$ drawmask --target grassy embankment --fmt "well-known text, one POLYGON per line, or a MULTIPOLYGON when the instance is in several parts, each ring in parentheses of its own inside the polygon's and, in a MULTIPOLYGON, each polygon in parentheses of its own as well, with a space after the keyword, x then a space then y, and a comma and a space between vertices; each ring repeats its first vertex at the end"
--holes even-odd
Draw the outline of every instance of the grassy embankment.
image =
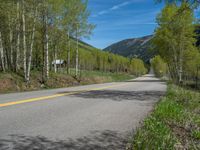
POLYGON ((150 116, 146 118, 142 127, 138 129, 136 133, 132 142, 133 146, 133 149, 138 149, 140 150, 147 149, 151 150, 156 149, 193 149, 195 150, 200 149, 200 93, 191 90, 187 90, 173 85, 169 85, 168 88, 167 95, 159 102, 150 116))
POLYGON ((100 83, 111 82, 128 80, 133 78, 133 76, 128 74, 106 73, 104 71, 104 73, 96 71, 81 71, 81 76, 79 79, 75 79, 74 76, 74 72, 75 71, 71 70, 71 75, 67 75, 66 71, 61 71, 58 73, 50 73, 50 78, 46 84, 44 86, 42 83, 42 78, 41 73, 37 72, 32 72, 32 74, 30 84, 27 85, 24 81, 23 77, 14 73, 0 73, 0 93, 15 92, 26 91, 43 89, 56 88, 67 87, 81 85, 91 84, 100 83))

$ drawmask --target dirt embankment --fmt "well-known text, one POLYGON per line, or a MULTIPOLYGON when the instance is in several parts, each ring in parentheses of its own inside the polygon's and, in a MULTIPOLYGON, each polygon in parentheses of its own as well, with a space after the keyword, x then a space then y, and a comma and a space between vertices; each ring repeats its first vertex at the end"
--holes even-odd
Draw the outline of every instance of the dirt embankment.
POLYGON ((25 91, 38 90, 42 89, 57 88, 68 87, 73 86, 90 84, 101 83, 109 82, 113 81, 112 78, 113 77, 105 76, 107 77, 102 76, 82 77, 81 79, 77 79, 72 76, 64 74, 52 74, 50 75, 50 79, 44 84, 42 83, 42 79, 40 75, 33 75, 29 84, 25 83, 22 76, 16 74, 6 73, 1 73, 0 76, 0 93, 16 92, 25 91))

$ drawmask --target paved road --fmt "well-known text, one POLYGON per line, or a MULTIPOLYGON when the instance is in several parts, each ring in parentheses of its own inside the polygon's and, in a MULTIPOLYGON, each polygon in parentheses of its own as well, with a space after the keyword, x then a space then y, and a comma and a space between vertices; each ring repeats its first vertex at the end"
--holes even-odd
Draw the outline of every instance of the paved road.
POLYGON ((51 90, 29 92, 9 94, 0 95, 0 150, 8 149, 25 150, 35 150, 58 149, 81 150, 103 150, 124 149, 128 139, 139 124, 153 108, 153 106, 165 92, 166 88, 165 83, 158 80, 151 75, 147 75, 136 79, 125 82, 100 84, 76 87, 51 90))

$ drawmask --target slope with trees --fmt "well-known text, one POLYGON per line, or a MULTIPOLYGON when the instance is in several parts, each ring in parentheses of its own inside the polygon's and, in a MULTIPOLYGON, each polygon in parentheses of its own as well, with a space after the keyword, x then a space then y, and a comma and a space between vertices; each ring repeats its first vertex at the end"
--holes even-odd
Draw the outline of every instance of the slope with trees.
POLYGON ((28 86, 31 86, 31 81, 36 75, 41 85, 46 84, 51 78, 53 73, 57 75, 61 73, 71 76, 76 80, 80 81, 81 72, 85 70, 90 71, 94 71, 118 73, 130 73, 130 59, 99 50, 81 41, 81 39, 88 37, 91 35, 95 25, 91 24, 88 20, 90 13, 87 8, 87 0, 41 0, 0 0, 0 72, 13 73, 23 78, 24 83, 28 86))
POLYGON ((139 38, 127 39, 113 44, 105 48, 104 51, 112 52, 112 53, 121 55, 127 57, 131 58, 136 57, 142 59, 144 62, 149 63, 150 59, 156 54, 154 53, 156 52, 152 51, 152 44, 151 40, 153 37, 153 35, 148 35, 150 36, 146 36, 139 38))

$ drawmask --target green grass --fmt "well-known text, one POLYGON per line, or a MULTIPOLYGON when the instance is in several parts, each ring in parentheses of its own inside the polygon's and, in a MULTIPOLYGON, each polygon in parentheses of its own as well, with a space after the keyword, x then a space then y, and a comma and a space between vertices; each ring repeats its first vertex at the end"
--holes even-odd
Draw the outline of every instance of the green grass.
POLYGON ((48 81, 44 84, 42 84, 42 76, 41 72, 35 70, 31 72, 31 80, 29 85, 25 83, 22 74, 21 76, 17 74, 9 72, 5 73, 0 73, 0 93, 4 93, 24 91, 28 91, 44 89, 50 89, 55 88, 68 87, 80 85, 94 84, 98 83, 115 82, 123 81, 128 80, 134 78, 134 76, 128 74, 116 73, 104 72, 94 71, 90 71, 82 70, 81 72, 81 76, 77 78, 75 78, 75 71, 76 70, 72 69, 70 70, 71 74, 69 75, 68 75, 66 70, 59 70, 58 73, 50 72, 50 77, 48 81))
POLYGON ((135 77, 129 74, 117 73, 104 72, 92 71, 83 71, 81 75, 81 77, 96 77, 94 76, 109 78, 107 79, 111 81, 109 82, 119 81, 123 81, 127 80, 132 79, 135 77))
MULTIPOLYGON (((127 73, 115 73, 109 72, 93 71, 82 70, 80 72, 79 71, 80 79, 83 78, 81 79, 86 78, 92 78, 96 77, 103 78, 104 80, 108 80, 105 82, 118 82, 128 80, 135 78, 136 77, 127 73)), ((75 69, 71 68, 70 70, 70 74, 73 76, 75 76, 75 69)), ((67 71, 65 70, 61 71, 64 73, 62 74, 66 74, 67 71)))
POLYGON ((149 117, 145 119, 143 126, 137 130, 132 142, 133 145, 132 148, 141 150, 146 149, 161 149, 159 150, 166 149, 200 149, 200 93, 178 87, 174 85, 169 85, 168 88, 167 95, 156 105, 155 109, 149 117))

